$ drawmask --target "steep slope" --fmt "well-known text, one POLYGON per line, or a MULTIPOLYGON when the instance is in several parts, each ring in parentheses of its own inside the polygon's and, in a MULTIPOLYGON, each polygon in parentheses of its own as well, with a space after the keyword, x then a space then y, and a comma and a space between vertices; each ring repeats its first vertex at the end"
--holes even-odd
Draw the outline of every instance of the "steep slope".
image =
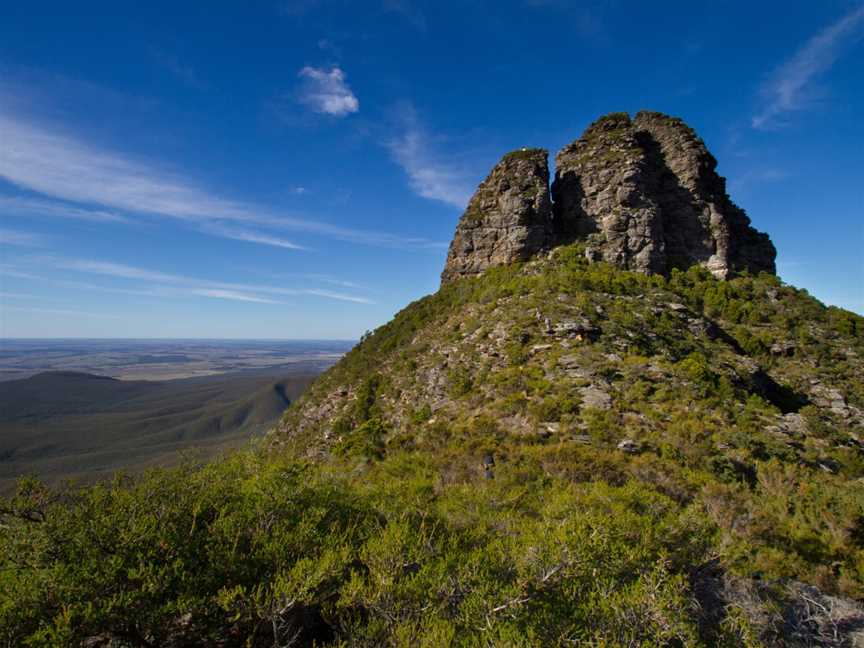
MULTIPOLYGON (((474 488, 492 515, 499 502, 530 497, 518 484, 553 484, 582 494, 599 484, 635 488, 647 496, 663 497, 700 532, 671 552, 695 551, 671 572, 688 583, 679 593, 698 611, 689 616, 702 641, 744 645, 851 645, 864 621, 864 610, 850 599, 825 599, 831 595, 864 596, 864 318, 823 304, 775 277, 775 248, 728 196, 714 160, 699 138, 680 120, 644 111, 631 120, 625 113, 603 117, 556 157, 550 220, 545 150, 518 151, 503 158, 478 190, 457 227, 438 292, 410 305, 365 339, 290 407, 271 437, 271 446, 373 483, 395 471, 424 473, 428 490, 412 495, 429 507, 451 506, 454 489, 474 488), (833 611, 818 619, 813 606, 833 611)), ((630 642, 640 632, 625 623, 620 634, 598 631, 594 639, 630 642)), ((609 591, 636 585, 620 575, 609 591)), ((527 504, 521 514, 542 517, 546 514, 527 504)), ((622 515, 609 501, 609 525, 622 515)), ((528 587, 538 591, 554 569, 528 587)), ((650 560, 635 571, 657 568, 650 560)))
POLYGON ((711 432, 737 439, 733 447, 717 438, 722 455, 745 449, 755 434, 777 443, 802 462, 857 466, 856 453, 864 403, 861 318, 840 309, 828 308, 768 274, 719 282, 699 267, 667 278, 620 271, 604 264, 588 264, 580 244, 559 248, 549 258, 490 270, 480 278, 445 286, 439 292, 409 306, 354 349, 332 369, 323 375, 285 416, 279 434, 309 448, 329 448, 373 413, 393 438, 432 426, 464 425, 484 416, 494 418, 502 432, 527 438, 569 439, 574 435, 595 434, 590 442, 611 448, 626 437, 656 445, 670 442, 670 419, 691 419, 703 430, 701 442, 712 443, 711 432), (833 444, 806 434, 809 425, 821 430, 830 425, 833 444))
POLYGON ((721 281, 699 266, 665 277, 624 271, 586 259, 584 243, 557 248, 548 258, 488 269, 483 275, 446 284, 435 294, 415 302, 359 344, 288 409, 271 440, 275 446, 325 465, 347 465, 368 481, 413 457, 434 483, 432 501, 464 486, 487 492, 486 482, 501 480, 511 497, 521 497, 518 484, 563 480, 579 490, 593 484, 632 485, 645 493, 659 493, 714 529, 707 553, 713 560, 683 566, 693 599, 716 623, 738 609, 760 639, 747 645, 798 645, 784 632, 772 635, 771 609, 798 618, 795 605, 824 592, 864 598, 864 318, 820 303, 769 274, 721 281))

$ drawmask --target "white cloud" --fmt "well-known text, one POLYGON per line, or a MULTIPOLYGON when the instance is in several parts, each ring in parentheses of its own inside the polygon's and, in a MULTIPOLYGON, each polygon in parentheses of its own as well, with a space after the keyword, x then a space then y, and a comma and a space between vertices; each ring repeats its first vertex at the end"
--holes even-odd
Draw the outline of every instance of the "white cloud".
POLYGON ((0 278, 9 278, 13 277, 28 280, 38 280, 42 278, 30 273, 21 271, 9 264, 2 264, 0 267, 0 278))
POLYGON ((64 203, 40 199, 6 196, 0 196, 0 211, 8 213, 66 218, 97 222, 131 224, 133 220, 112 212, 95 209, 88 209, 64 203))
POLYGON ((328 114, 338 117, 343 117, 359 111, 359 101, 345 81, 345 73, 338 67, 334 67, 328 71, 322 68, 317 68, 306 66, 300 70, 299 75, 302 79, 299 97, 301 103, 318 113, 328 114))
POLYGON ((422 32, 427 32, 427 21, 423 12, 409 0, 383 0, 382 4, 384 12, 390 12, 398 14, 402 16, 414 27, 422 32))
POLYGON ((0 231, 0 244, 5 245, 30 246, 40 246, 44 244, 44 237, 38 234, 2 228, 0 231))
POLYGON ((202 231, 222 237, 242 241, 261 244, 285 249, 298 250, 308 249, 281 237, 249 230, 217 225, 203 227, 202 231))
POLYGON ((44 308, 37 308, 10 306, 4 306, 4 310, 9 310, 25 312, 30 312, 48 314, 70 316, 79 316, 87 318, 101 319, 105 318, 112 319, 124 319, 119 316, 101 313, 97 313, 90 311, 79 311, 62 309, 44 308))
POLYGON ((204 229, 217 236, 227 236, 227 223, 244 225, 247 235, 243 240, 287 248, 295 244, 273 234, 260 231, 249 234, 250 225, 262 229, 296 231, 364 245, 397 248, 438 248, 445 244, 418 237, 406 237, 387 233, 347 228, 308 218, 276 213, 266 208, 216 196, 185 179, 124 155, 94 147, 78 139, 0 112, 0 177, 15 185, 63 202, 6 197, 0 197, 0 208, 22 211, 40 209, 43 214, 97 220, 131 221, 106 209, 178 219, 195 228, 204 229))
POLYGON ((374 303, 368 298, 350 295, 322 289, 304 289, 301 293, 305 294, 318 296, 341 301, 365 304, 370 304, 374 303))
POLYGON ((276 304, 283 303, 277 301, 233 290, 217 289, 194 289, 190 292, 196 295, 214 298, 257 303, 276 304))
POLYGON ((355 303, 368 304, 375 303, 366 297, 316 288, 287 288, 279 286, 257 285, 207 280, 111 262, 98 260, 44 256, 30 260, 37 266, 122 279, 149 282, 145 289, 108 286, 98 286, 28 275, 33 279, 40 279, 77 288, 155 297, 186 295, 251 302, 276 304, 281 303, 265 296, 268 295, 297 296, 312 296, 355 303))
POLYGON ((193 220, 225 219, 249 221, 250 215, 240 204, 212 196, 176 177, 120 155, 96 149, 73 138, 55 133, 0 113, 0 140, 4 143, 0 150, 0 176, 14 184, 52 197, 79 203, 104 205, 126 211, 152 213, 193 220))
POLYGON ((168 71, 184 84, 198 90, 205 90, 209 85, 201 79, 193 67, 180 61, 178 58, 162 50, 154 48, 151 52, 154 59, 157 64, 168 71))
POLYGON ((752 169, 730 178, 728 183, 730 188, 736 191, 741 191, 753 185, 761 185, 767 183, 777 182, 785 180, 789 177, 788 173, 781 169, 775 168, 765 168, 761 169, 752 169))
POLYGON ((182 283, 189 282, 188 278, 177 275, 139 268, 123 264, 93 260, 44 257, 39 260, 45 262, 57 268, 85 273, 103 275, 127 279, 150 281, 164 283, 182 283))
POLYGON ((409 107, 401 109, 399 117, 401 133, 387 144, 396 162, 405 170, 412 188, 421 197, 445 202, 461 209, 465 207, 471 195, 471 186, 466 173, 461 169, 445 162, 437 155, 430 144, 428 135, 419 123, 414 110, 409 107))
POLYGON ((7 299, 42 299, 42 297, 34 295, 17 293, 12 292, 0 291, 0 301, 7 299))
POLYGON ((327 275, 311 273, 311 274, 300 275, 307 278, 334 285, 349 288, 368 290, 367 287, 357 283, 337 278, 327 275))
POLYGON ((789 60, 779 67, 762 89, 763 105, 759 112, 752 118, 751 123, 754 128, 761 129, 776 127, 778 119, 785 113, 802 110, 812 103, 813 97, 812 84, 815 78, 829 69, 837 59, 843 46, 864 37, 864 6, 859 6, 814 36, 789 60))

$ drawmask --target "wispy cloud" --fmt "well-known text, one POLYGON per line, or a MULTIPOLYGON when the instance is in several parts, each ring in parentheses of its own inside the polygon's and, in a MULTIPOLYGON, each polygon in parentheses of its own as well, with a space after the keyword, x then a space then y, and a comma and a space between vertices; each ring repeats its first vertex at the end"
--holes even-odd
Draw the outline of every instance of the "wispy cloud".
POLYGON ((116 315, 92 312, 93 311, 80 311, 64 309, 42 308, 21 307, 13 306, 5 306, 4 309, 7 310, 57 315, 72 316, 77 316, 95 319, 101 319, 105 318, 112 319, 124 319, 116 315))
POLYGON ((775 128, 782 124, 779 121, 784 114, 805 109, 813 103, 814 92, 813 85, 815 80, 832 66, 845 46, 864 37, 864 5, 859 5, 840 19, 815 35, 785 63, 778 68, 762 89, 762 107, 751 119, 752 127, 759 129, 775 128))
POLYGON ((321 4, 321 0, 286 0, 278 4, 279 13, 289 16, 298 16, 303 15, 315 9, 321 4))
POLYGON ((192 66, 182 62, 175 56, 167 52, 157 48, 152 48, 151 53, 154 60, 159 66, 168 71, 181 82, 190 87, 199 90, 205 90, 209 85, 203 81, 192 66))
POLYGON ((0 244, 5 245, 28 246, 42 246, 45 242, 42 235, 22 231, 0 228, 0 244))
POLYGON ((14 196, 0 196, 0 212, 31 216, 45 216, 74 219, 104 223, 112 223, 131 224, 135 222, 131 219, 113 212, 97 209, 89 209, 60 202, 47 200, 14 196))
POLYGON ((26 294, 12 292, 0 291, 0 301, 7 299, 42 299, 41 296, 26 294))
POLYGON ((146 282, 147 287, 101 286, 29 274, 30 279, 38 279, 60 285, 87 290, 96 290, 144 296, 163 297, 190 295, 212 298, 271 304, 282 304, 269 296, 312 296, 341 301, 364 304, 373 304, 372 300, 362 296, 316 288, 287 287, 208 280, 102 260, 41 256, 29 260, 34 266, 128 280, 146 282))
POLYGON ((214 195, 183 177, 121 154, 94 147, 77 138, 0 112, 0 177, 17 186, 63 202, 6 197, 0 198, 0 208, 39 209, 45 214, 94 220, 126 222, 126 216, 114 213, 152 215, 180 220, 190 226, 217 235, 291 249, 303 247, 266 230, 296 231, 364 245, 398 248, 438 248, 443 244, 420 237, 411 237, 343 227, 311 218, 274 212, 270 209, 214 195))
POLYGON ((42 278, 29 272, 24 272, 9 264, 0 264, 0 278, 4 279, 7 278, 18 278, 28 280, 39 280, 42 278))
POLYGON ((427 132, 422 126, 413 108, 409 106, 402 106, 398 113, 399 133, 387 145, 397 163, 402 167, 408 176, 411 187, 421 197, 445 202, 461 209, 465 207, 471 195, 470 182, 464 170, 446 162, 434 150, 427 132))
POLYGON ((600 0, 595 2, 582 0, 578 3, 571 0, 524 0, 524 5, 532 9, 555 10, 561 12, 566 20, 583 40, 589 41, 597 45, 606 45, 611 42, 605 15, 615 4, 600 0))
POLYGON ((363 304, 371 304, 375 302, 367 298, 321 289, 306 289, 301 292, 304 294, 319 296, 340 301, 344 301, 363 304))
POLYGON ((299 275, 301 276, 328 284, 344 287, 365 290, 369 288, 365 286, 352 281, 349 281, 322 274, 317 274, 313 273, 311 274, 299 275))
POLYGON ((784 170, 776 168, 765 168, 761 169, 751 169, 729 179, 729 188, 737 191, 741 191, 751 186, 782 181, 788 178, 789 174, 784 170))
POLYGON ((245 293, 234 290, 219 289, 211 288, 205 288, 201 289, 194 289, 190 292, 196 295, 213 298, 247 302, 271 304, 276 304, 283 303, 274 300, 245 293))
POLYGON ((284 238, 264 233, 231 227, 227 227, 216 224, 203 227, 203 231, 222 237, 235 240, 261 244, 285 249, 298 250, 308 249, 284 238))
POLYGON ((299 91, 299 101, 315 112, 339 117, 343 117, 359 111, 359 101, 347 84, 344 72, 338 67, 334 67, 329 70, 307 66, 300 70, 301 85, 299 91))
POLYGON ((58 258, 54 257, 43 257, 38 260, 57 268, 85 273, 103 275, 126 279, 140 280, 165 283, 187 283, 190 279, 178 275, 140 268, 123 264, 94 260, 58 258))
POLYGON ((382 7, 385 12, 394 13, 400 15, 408 21, 413 27, 422 32, 427 32, 427 23, 425 15, 414 3, 409 0, 383 0, 382 7))
POLYGON ((49 196, 73 202, 108 206, 126 211, 152 213, 193 220, 225 219, 245 221, 251 219, 248 211, 240 204, 213 196, 173 175, 156 170, 145 164, 117 154, 94 148, 76 139, 0 114, 0 139, 5 143, 0 149, 0 176, 14 184, 49 196))

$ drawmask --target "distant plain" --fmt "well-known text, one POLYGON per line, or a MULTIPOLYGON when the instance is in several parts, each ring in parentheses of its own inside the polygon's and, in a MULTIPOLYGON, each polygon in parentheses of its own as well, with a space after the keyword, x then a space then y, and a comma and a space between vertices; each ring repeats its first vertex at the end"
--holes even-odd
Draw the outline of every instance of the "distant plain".
POLYGON ((270 429, 291 401, 298 397, 313 379, 351 347, 351 342, 176 340, 0 340, 0 491, 9 491, 21 475, 34 475, 55 483, 66 479, 87 482, 105 478, 119 470, 136 471, 152 466, 177 464, 189 452, 202 459, 240 445, 270 429))
POLYGON ((354 344, 348 341, 264 340, 100 339, 0 339, 0 381, 24 378, 46 371, 74 371, 102 375, 125 380, 165 380, 223 374, 228 372, 275 368, 281 366, 292 370, 299 369, 319 372, 332 364, 354 344))

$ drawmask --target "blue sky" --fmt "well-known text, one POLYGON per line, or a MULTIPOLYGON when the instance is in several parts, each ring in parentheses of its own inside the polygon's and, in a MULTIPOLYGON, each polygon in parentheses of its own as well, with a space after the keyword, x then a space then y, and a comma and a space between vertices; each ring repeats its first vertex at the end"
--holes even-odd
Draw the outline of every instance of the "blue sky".
POLYGON ((385 322, 406 303, 436 290, 449 238, 472 190, 504 152, 523 146, 543 146, 554 152, 572 140, 597 116, 612 111, 658 110, 682 117, 704 138, 729 182, 730 195, 777 244, 780 277, 827 302, 864 313, 864 75, 864 5, 859 1, 662 3, 546 0, 438 2, 412 0, 279 0, 247 3, 38 3, 6 3, 0 31, 0 334, 6 337, 147 337, 352 338, 385 322))

